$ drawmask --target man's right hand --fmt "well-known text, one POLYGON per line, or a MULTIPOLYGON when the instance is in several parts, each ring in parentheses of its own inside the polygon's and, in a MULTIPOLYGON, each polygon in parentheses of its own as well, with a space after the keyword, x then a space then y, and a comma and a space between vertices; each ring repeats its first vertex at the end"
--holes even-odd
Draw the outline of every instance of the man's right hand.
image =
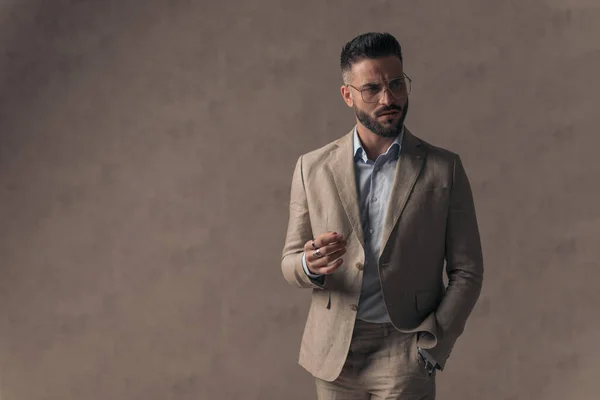
POLYGON ((314 241, 310 240, 305 244, 304 248, 306 255, 306 263, 308 268, 311 273, 316 274, 329 275, 343 264, 343 260, 339 257, 346 253, 346 242, 342 235, 334 232, 325 232, 317 237, 314 241))

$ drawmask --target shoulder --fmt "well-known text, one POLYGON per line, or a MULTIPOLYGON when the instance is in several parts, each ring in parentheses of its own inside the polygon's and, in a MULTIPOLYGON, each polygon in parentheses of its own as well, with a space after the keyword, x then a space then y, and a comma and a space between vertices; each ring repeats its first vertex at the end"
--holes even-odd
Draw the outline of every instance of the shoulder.
POLYGON ((302 160, 304 165, 310 165, 319 164, 323 161, 330 155, 331 151, 338 147, 338 140, 333 141, 322 146, 318 148, 305 153, 301 155, 302 160))
POLYGON ((351 148, 352 144, 352 130, 344 135, 336 139, 317 148, 300 155, 298 161, 302 166, 303 170, 310 170, 321 167, 329 158, 334 151, 340 147, 351 148))

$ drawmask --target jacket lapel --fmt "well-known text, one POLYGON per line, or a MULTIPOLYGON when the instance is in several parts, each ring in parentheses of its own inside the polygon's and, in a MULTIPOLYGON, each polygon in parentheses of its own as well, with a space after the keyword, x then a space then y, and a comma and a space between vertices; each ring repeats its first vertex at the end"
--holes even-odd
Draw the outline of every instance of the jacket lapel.
POLYGON ((405 130, 398 161, 396 166, 394 179, 389 200, 387 211, 384 218, 383 230, 381 238, 382 239, 379 256, 380 258, 390 238, 391 233, 404 209, 409 196, 414 186, 424 164, 425 156, 424 147, 418 139, 411 134, 405 126, 405 130))
POLYGON ((335 142, 337 147, 332 150, 330 158, 331 163, 330 170, 338 192, 340 200, 353 229, 357 236, 362 247, 364 248, 364 238, 360 218, 358 200, 358 193, 356 183, 354 164, 353 143, 353 129, 347 134, 335 142))

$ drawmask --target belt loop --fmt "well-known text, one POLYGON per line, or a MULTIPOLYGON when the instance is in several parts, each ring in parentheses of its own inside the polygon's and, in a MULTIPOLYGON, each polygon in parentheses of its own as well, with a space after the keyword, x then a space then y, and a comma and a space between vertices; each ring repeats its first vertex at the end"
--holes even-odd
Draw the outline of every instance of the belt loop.
POLYGON ((388 335, 388 326, 387 324, 383 324, 383 327, 384 337, 387 337, 388 335))

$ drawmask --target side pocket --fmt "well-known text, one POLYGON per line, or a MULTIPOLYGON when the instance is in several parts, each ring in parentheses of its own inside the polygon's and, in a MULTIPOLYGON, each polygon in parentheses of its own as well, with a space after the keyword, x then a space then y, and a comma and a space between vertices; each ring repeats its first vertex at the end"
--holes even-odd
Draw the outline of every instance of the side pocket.
POLYGON ((317 309, 321 309, 321 311, 324 306, 327 310, 330 308, 331 298, 331 292, 328 290, 314 288, 312 293, 312 297, 311 306, 317 309))
MULTIPOLYGON (((426 368, 426 362, 425 360, 419 351, 418 346, 418 337, 419 333, 415 333, 412 341, 411 352, 413 355, 413 361, 415 366, 417 370, 418 375, 428 380, 431 379, 432 375, 426 368)), ((435 369, 433 373, 435 375, 435 369)))

